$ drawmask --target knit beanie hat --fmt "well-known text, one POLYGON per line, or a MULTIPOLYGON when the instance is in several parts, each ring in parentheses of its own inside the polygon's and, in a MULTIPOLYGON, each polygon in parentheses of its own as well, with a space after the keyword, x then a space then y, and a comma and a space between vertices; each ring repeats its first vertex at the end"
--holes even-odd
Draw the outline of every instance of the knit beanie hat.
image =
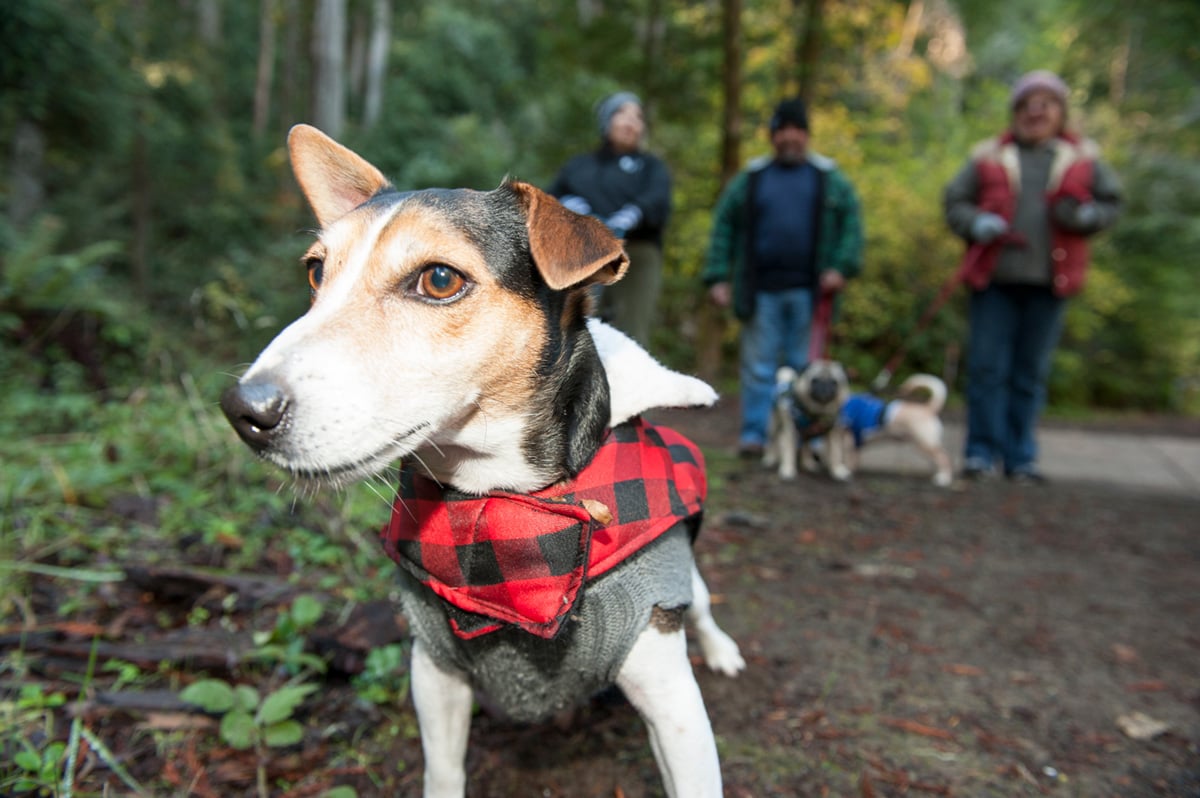
POLYGON ((770 120, 770 130, 773 134, 786 123, 807 131, 809 127, 807 111, 803 100, 796 98, 780 102, 770 120))
POLYGON ((1015 110, 1020 103, 1036 90, 1044 90, 1053 94, 1059 101, 1065 110, 1068 103, 1069 89, 1063 80, 1055 74, 1047 70, 1035 70, 1024 75, 1015 82, 1012 88, 1010 98, 1010 109, 1015 110))
POLYGON ((627 103, 633 103, 641 106, 642 104, 638 96, 630 91, 620 91, 604 98, 596 105, 596 114, 600 135, 606 138, 612 118, 621 107, 627 103))

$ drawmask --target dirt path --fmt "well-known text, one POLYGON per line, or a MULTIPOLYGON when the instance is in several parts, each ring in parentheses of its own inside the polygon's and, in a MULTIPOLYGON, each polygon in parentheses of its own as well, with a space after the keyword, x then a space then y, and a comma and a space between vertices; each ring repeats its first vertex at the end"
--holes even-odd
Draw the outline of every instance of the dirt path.
MULTIPOLYGON (((937 489, 922 475, 871 471, 848 487, 808 474, 790 485, 728 453, 736 421, 729 408, 659 415, 701 443, 709 460, 710 503, 696 553, 717 601, 717 619, 741 644, 749 669, 734 681, 697 669, 719 744, 728 797, 878 796, 1200 796, 1200 496, 1148 494, 1116 485, 1061 484, 1024 488, 1001 481, 937 489)), ((335 628, 306 636, 331 665, 298 712, 304 739, 274 750, 236 750, 220 741, 216 720, 182 704, 177 689, 204 674, 276 689, 289 674, 236 664, 253 647, 251 630, 267 628, 299 592, 317 590, 318 573, 295 582, 286 552, 264 552, 256 567, 214 571, 199 567, 227 565, 207 549, 163 540, 145 564, 126 563, 125 581, 80 592, 49 574, 29 578, 28 618, 43 619, 32 632, 15 624, 0 635, 0 708, 17 721, 0 739, 0 794, 15 783, 6 767, 19 747, 62 740, 76 715, 109 751, 83 746, 76 774, 76 795, 130 794, 112 772, 116 761, 155 796, 319 798, 335 785, 353 786, 360 798, 419 795, 423 761, 410 701, 390 699, 404 669, 388 673, 391 686, 376 704, 362 699, 352 683, 368 654, 404 636, 385 597, 328 620, 335 628), (93 645, 101 668, 85 691, 78 684, 93 645), (119 684, 112 660, 134 663, 133 683, 119 684), (38 700, 60 690, 71 702, 45 710, 38 700)), ((663 795, 644 727, 620 695, 606 695, 558 723, 518 727, 477 712, 468 753, 470 798, 649 798, 663 795)))
MULTIPOLYGON (((721 602, 716 615, 748 653, 749 670, 737 681, 701 673, 701 682, 718 735, 728 796, 915 796, 1198 796, 1200 787, 1200 499, 1171 498, 1086 486, 1019 487, 1000 482, 938 490, 919 477, 872 475, 847 488, 811 475, 789 485, 724 453, 732 439, 729 419, 714 412, 669 415, 669 420, 707 447, 713 490, 710 515, 698 547, 702 568, 721 602), (1166 729, 1151 736, 1139 723, 1160 722, 1166 729)), ((567 733, 550 727, 517 730, 481 717, 473 736, 471 795, 656 796, 661 794, 640 724, 628 706, 595 703, 567 733)))

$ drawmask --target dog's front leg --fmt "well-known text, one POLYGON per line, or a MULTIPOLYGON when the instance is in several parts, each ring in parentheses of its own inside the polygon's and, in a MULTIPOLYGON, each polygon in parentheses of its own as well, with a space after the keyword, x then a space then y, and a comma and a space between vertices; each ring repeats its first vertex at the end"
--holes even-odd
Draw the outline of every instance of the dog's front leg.
POLYGON ((833 479, 841 482, 848 481, 852 475, 848 462, 847 448, 854 445, 851 431, 835 425, 830 431, 827 437, 829 444, 828 448, 830 461, 829 472, 833 479))
POLYGON ((425 762, 424 798, 461 798, 465 793, 465 757, 469 734, 471 712, 473 704, 473 691, 464 674, 440 669, 434 662, 418 638, 413 647, 411 671, 411 689, 419 725, 425 762))
POLYGON ((716 745, 701 694, 688 658, 683 627, 670 631, 662 631, 652 622, 639 636, 618 674, 617 684, 648 725, 651 746, 662 775, 665 791, 670 798, 722 798, 722 784, 716 745))
POLYGON ((778 425, 779 475, 781 479, 788 480, 796 479, 797 474, 797 452, 799 444, 796 424, 792 417, 790 407, 781 407, 777 406, 775 410, 778 425))

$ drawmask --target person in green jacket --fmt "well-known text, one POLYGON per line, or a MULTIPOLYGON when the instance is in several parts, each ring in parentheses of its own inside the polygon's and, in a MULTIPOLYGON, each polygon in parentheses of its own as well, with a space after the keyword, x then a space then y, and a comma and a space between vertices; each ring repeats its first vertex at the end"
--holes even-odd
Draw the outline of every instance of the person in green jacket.
POLYGON ((801 371, 809 359, 809 343, 815 307, 823 294, 838 294, 861 269, 863 234, 859 201, 853 186, 832 160, 809 150, 809 124, 806 106, 800 98, 780 102, 769 122, 774 157, 758 159, 729 181, 717 203, 703 277, 711 301, 721 308, 731 307, 742 326, 740 338, 741 427, 737 449, 744 458, 760 456, 765 445, 778 367, 785 365, 801 371))

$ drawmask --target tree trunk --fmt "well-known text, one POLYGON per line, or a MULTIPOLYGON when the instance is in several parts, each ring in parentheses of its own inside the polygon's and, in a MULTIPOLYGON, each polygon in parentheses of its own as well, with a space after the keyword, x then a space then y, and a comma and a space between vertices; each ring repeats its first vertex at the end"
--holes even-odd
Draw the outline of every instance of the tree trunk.
POLYGON ((646 96, 642 98, 644 102, 651 102, 659 95, 657 78, 662 68, 662 56, 666 27, 664 15, 663 0, 649 0, 642 33, 642 71, 640 83, 646 96))
MULTIPOLYGON (((722 116, 721 169, 720 177, 722 187, 737 173, 741 165, 740 147, 741 141, 741 89, 742 77, 741 20, 742 0, 722 0, 723 55, 722 76, 723 102, 722 116)), ((721 370, 721 350, 727 324, 726 311, 715 306, 704 297, 700 301, 699 330, 697 345, 697 372, 703 379, 716 382, 721 370)))
POLYGON ((796 61, 798 70, 798 96, 808 103, 814 101, 814 88, 817 84, 822 42, 824 7, 825 0, 794 0, 798 3, 803 2, 805 6, 805 22, 803 35, 798 42, 796 61))
POLYGON ((286 130, 299 121, 311 121, 309 109, 305 104, 309 93, 301 90, 304 78, 301 65, 304 59, 302 49, 303 34, 302 30, 303 24, 297 0, 282 0, 283 7, 282 16, 284 23, 279 99, 279 113, 281 130, 286 130))
POLYGON ((30 120, 22 119, 17 122, 14 129, 10 153, 10 176, 9 217, 14 227, 19 230, 25 227, 42 208, 45 192, 43 169, 45 150, 45 136, 40 126, 30 120))
POLYGON ((899 59, 907 59, 912 55, 917 37, 923 24, 924 6, 924 0, 912 0, 907 11, 901 32, 900 40, 895 48, 894 55, 899 59))
POLYGON ((723 58, 722 75, 723 97, 721 165, 721 186, 725 184, 740 169, 742 52, 741 47, 741 20, 742 0, 722 0, 723 24, 723 58))
POLYGON ((220 5, 218 0, 199 0, 196 5, 197 23, 197 28, 200 41, 208 48, 218 47, 221 42, 221 22, 220 5))
POLYGON ((363 111, 363 128, 369 130, 378 122, 382 111, 389 45, 391 38, 392 0, 374 0, 373 4, 371 29, 367 53, 366 78, 363 111))
POLYGON ((345 64, 345 83, 347 87, 348 107, 352 109, 362 107, 366 66, 367 40, 369 33, 368 9, 356 8, 351 15, 348 27, 348 39, 345 64))
POLYGON ((332 137, 339 138, 344 125, 346 104, 344 78, 346 27, 346 0, 317 0, 312 43, 314 72, 313 87, 313 119, 316 126, 332 137))
POLYGON ((153 194, 147 143, 140 124, 134 134, 132 149, 131 180, 131 194, 132 236, 130 250, 131 271, 137 296, 144 301, 149 298, 150 288, 150 239, 152 230, 153 194))
POLYGON ((270 114, 270 98, 274 72, 276 27, 275 20, 275 0, 260 0, 260 23, 258 56, 254 100, 252 128, 256 137, 261 137, 266 133, 270 114))

